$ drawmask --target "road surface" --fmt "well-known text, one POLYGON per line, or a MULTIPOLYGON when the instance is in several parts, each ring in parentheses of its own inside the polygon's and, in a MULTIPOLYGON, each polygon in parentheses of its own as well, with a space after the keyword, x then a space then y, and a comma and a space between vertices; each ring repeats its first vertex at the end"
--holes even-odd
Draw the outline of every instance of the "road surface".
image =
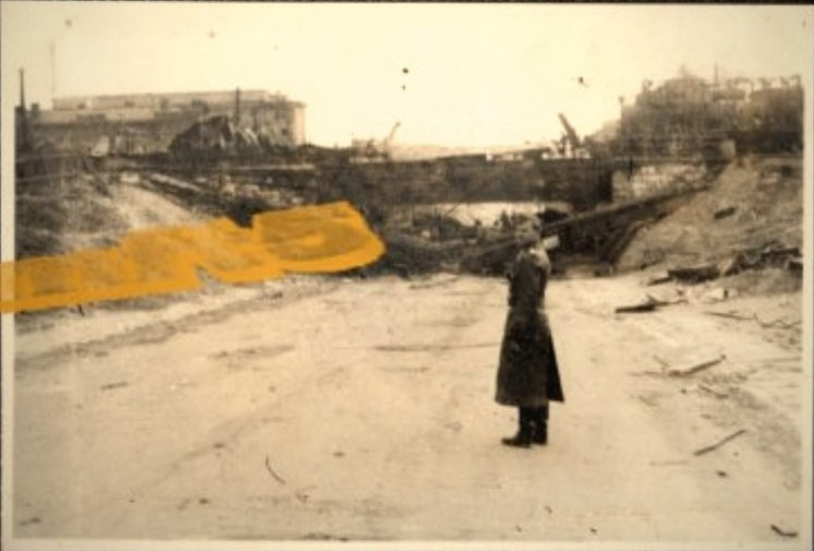
POLYGON ((439 275, 419 280, 303 277, 246 287, 217 287, 171 299, 146 300, 143 307, 108 306, 25 316, 17 324, 13 460, 13 536, 17 538, 292 540, 416 540, 586 542, 744 542, 765 550, 779 544, 803 548, 810 539, 809 524, 801 514, 805 484, 801 471, 801 405, 805 384, 801 357, 799 293, 709 302, 671 286, 641 287, 640 276, 555 280, 549 285, 548 304, 567 402, 552 405, 549 445, 525 450, 500 446, 500 438, 515 432, 515 411, 493 402, 496 364, 506 309, 506 284, 501 280, 439 275), (648 313, 615 314, 615 307, 636 302, 654 289, 666 297, 689 299, 648 313), (690 375, 668 375, 722 357, 723 361, 690 375))

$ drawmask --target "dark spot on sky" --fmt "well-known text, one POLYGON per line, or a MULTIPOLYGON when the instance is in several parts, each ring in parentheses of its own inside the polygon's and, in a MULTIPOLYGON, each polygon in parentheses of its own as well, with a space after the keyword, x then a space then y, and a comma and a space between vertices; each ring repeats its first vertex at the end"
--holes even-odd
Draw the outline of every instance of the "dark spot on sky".
POLYGON ((408 74, 409 73, 409 69, 405 67, 402 70, 402 71, 404 74, 408 74))
POLYGON ((406 91, 406 85, 402 85, 402 87, 401 87, 403 91, 406 91))
POLYGON ((64 21, 66 27, 70 28, 72 25, 72 20, 70 19, 66 19, 65 22, 64 21))
POLYGON ((208 34, 208 35, 210 39, 214 39, 216 36, 216 32, 215 34, 214 30, 210 30, 208 34))
POLYGON ((586 86, 586 83, 583 77, 581 75, 578 79, 579 84, 585 86, 586 86))

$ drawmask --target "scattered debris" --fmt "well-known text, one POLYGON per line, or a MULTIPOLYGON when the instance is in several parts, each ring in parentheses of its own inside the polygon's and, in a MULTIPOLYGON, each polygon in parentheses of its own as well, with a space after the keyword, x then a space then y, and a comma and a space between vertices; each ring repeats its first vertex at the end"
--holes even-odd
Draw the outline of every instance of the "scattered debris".
POLYGON ((798 536, 798 532, 795 531, 785 530, 781 528, 774 524, 771 524, 770 527, 775 533, 783 537, 791 538, 795 538, 798 536))
POLYGON ((720 274, 717 264, 701 264, 701 265, 673 268, 668 270, 668 274, 672 279, 688 283, 697 283, 718 278, 720 274))
POLYGON ((649 301, 634 305, 618 307, 615 309, 615 313, 632 313, 651 312, 656 310, 658 304, 649 301))
POLYGON ((720 399, 724 399, 729 397, 729 394, 720 392, 713 389, 703 384, 698 384, 698 388, 720 399))
POLYGON ((22 526, 26 526, 30 525, 39 524, 41 521, 39 517, 33 517, 31 518, 26 520, 20 521, 19 525, 22 526))
POLYGON ((637 395, 636 398, 646 405, 650 407, 654 407, 658 406, 658 395, 637 395))
POLYGON ((645 285, 650 286, 660 285, 661 284, 666 283, 672 280, 672 277, 666 273, 665 273, 650 277, 645 283, 645 285))
POLYGON ((704 301, 709 302, 720 302, 737 296, 737 291, 724 288, 717 288, 705 293, 703 297, 704 301))
POLYGON ((457 282, 460 278, 456 276, 442 279, 432 280, 427 282, 410 284, 410 289, 425 289, 443 286, 451 284, 457 282))
MULTIPOLYGON (((798 247, 786 247, 778 243, 770 243, 759 248, 737 251, 717 262, 709 262, 691 266, 680 266, 668 269, 666 276, 662 275, 652 278, 646 285, 655 285, 673 280, 690 284, 695 284, 737 274, 746 270, 760 270, 771 267, 780 267, 800 274, 803 269, 803 261, 798 247)), ((724 299, 728 297, 728 290, 724 289, 724 299)))
POLYGON ((753 312, 751 316, 732 311, 728 312, 724 312, 706 311, 705 314, 744 321, 754 321, 764 328, 769 328, 790 329, 795 328, 801 324, 801 320, 786 321, 786 320, 780 318, 770 321, 765 321, 761 320, 757 313, 753 312))
POLYGON ((724 312, 706 311, 705 314, 721 317, 739 320, 751 320, 754 318, 739 314, 736 312, 724 312))
POLYGON ((317 487, 312 485, 297 489, 295 492, 295 496, 297 500, 304 504, 310 499, 310 495, 306 492, 317 487))
POLYGON ((273 477, 281 484, 286 484, 285 480, 276 473, 271 466, 269 456, 266 456, 265 461, 265 465, 267 470, 271 475, 273 477))
POLYGON ((726 218, 732 216, 737 210, 735 206, 726 207, 718 210, 713 215, 716 220, 726 218))
POLYGON ((651 312, 660 307, 678 304, 687 302, 687 300, 682 298, 668 301, 657 299, 651 295, 647 295, 645 302, 633 305, 617 307, 614 313, 630 313, 651 312))
POLYGON ((111 383, 103 385, 99 388, 103 391, 110 390, 125 387, 129 385, 129 383, 125 381, 120 382, 112 383, 111 383))
POLYGON ((710 452, 715 450, 738 437, 747 432, 746 429, 741 429, 727 436, 716 443, 699 449, 694 452, 694 456, 699 456, 710 452))
MULTIPOLYGON (((665 306, 679 304, 688 302, 688 300, 682 296, 683 297, 676 298, 671 300, 667 300, 659 299, 649 294, 646 294, 648 300, 656 303, 660 306, 665 306)), ((683 294, 683 291, 680 291, 679 294, 683 294)))
POLYGON ((754 319, 757 323, 763 327, 768 328, 777 328, 788 329, 793 328, 801 324, 800 320, 790 322, 780 319, 776 319, 769 322, 764 322, 758 317, 757 312, 753 314, 754 319))
POLYGON ((719 357, 714 359, 697 364, 688 368, 680 369, 670 369, 666 371, 667 375, 675 377, 682 377, 691 375, 720 363, 726 359, 726 355, 722 353, 719 357))

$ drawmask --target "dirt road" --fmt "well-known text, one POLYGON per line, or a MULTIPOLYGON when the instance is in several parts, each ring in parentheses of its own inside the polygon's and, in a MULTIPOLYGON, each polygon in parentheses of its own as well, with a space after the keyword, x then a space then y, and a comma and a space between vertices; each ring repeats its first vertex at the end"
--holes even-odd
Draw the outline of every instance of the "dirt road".
POLYGON ((763 550, 783 543, 804 549, 811 539, 801 509, 807 486, 801 475, 801 401, 807 375, 802 372, 799 294, 704 303, 699 297, 645 314, 614 314, 614 308, 645 296, 638 277, 556 280, 549 286, 549 308, 567 401, 553 406, 549 446, 525 450, 502 447, 498 439, 515 431, 515 411, 493 403, 495 368, 505 312, 506 287, 500 280, 440 275, 423 281, 301 278, 245 288, 215 288, 148 309, 99 308, 34 317, 18 324, 15 407, 13 531, 15 537, 379 540, 454 540, 744 542, 763 550), (690 376, 668 376, 666 370, 690 367, 723 354, 724 361, 690 376), (706 453, 693 453, 736 433, 737 437, 706 453))

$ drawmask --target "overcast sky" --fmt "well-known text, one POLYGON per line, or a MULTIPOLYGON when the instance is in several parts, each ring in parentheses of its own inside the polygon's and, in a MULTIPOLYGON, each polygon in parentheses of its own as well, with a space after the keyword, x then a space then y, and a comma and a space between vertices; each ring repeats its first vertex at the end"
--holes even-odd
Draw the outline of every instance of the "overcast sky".
POLYGON ((153 3, 1 2, 3 95, 18 100, 18 68, 25 67, 27 100, 50 107, 52 97, 90 94, 247 89, 277 91, 307 104, 306 123, 308 141, 324 145, 347 144, 354 137, 384 137, 397 120, 402 123, 395 140, 403 143, 474 146, 513 145, 551 140, 561 134, 557 113, 565 113, 581 135, 595 131, 606 121, 618 118, 620 95, 632 103, 645 77, 657 81, 677 75, 682 65, 699 76, 712 78, 716 62, 721 76, 772 77, 799 74, 812 83, 812 7, 709 6, 539 5, 289 4, 153 3))

